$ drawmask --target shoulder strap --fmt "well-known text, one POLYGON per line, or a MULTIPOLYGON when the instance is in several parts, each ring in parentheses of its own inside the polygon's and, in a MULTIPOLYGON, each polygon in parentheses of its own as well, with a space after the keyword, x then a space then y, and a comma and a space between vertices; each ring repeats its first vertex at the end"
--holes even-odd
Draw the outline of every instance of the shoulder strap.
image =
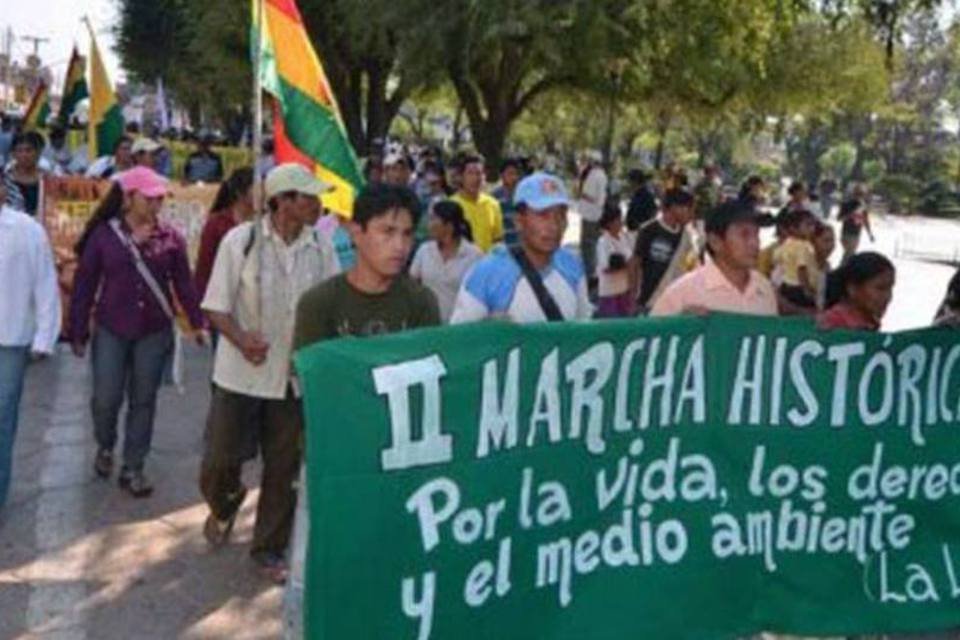
POLYGON ((529 262, 521 247, 514 247, 510 250, 512 256, 520 267, 523 274, 532 288, 542 310, 550 322, 556 322, 564 320, 561 310, 552 296, 547 289, 540 275, 529 262))
POLYGON ((256 239, 256 221, 251 226, 249 235, 243 249, 243 257, 246 258, 249 254, 253 247, 256 239))
POLYGON ((146 265, 137 247, 123 231, 117 218, 110 219, 109 224, 121 242, 131 253, 138 273, 145 282, 161 308, 168 319, 173 320, 175 316, 169 301, 163 291, 163 290, 146 265))

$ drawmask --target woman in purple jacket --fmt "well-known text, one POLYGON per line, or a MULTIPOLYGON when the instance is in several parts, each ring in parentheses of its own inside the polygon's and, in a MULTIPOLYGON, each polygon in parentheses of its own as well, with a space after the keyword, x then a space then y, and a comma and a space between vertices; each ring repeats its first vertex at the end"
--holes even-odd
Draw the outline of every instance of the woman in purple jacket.
POLYGON ((126 394, 127 406, 122 466, 118 485, 138 499, 151 495, 153 488, 143 473, 144 460, 150 451, 157 393, 174 341, 172 288, 195 329, 202 329, 202 317, 190 272, 184 238, 172 228, 157 220, 167 189, 166 181, 149 168, 138 167, 114 176, 114 184, 90 220, 76 248, 79 260, 70 307, 69 327, 74 354, 83 358, 92 331, 93 396, 91 405, 98 450, 94 467, 98 476, 109 479, 113 470, 113 451, 116 444, 119 412, 126 394))

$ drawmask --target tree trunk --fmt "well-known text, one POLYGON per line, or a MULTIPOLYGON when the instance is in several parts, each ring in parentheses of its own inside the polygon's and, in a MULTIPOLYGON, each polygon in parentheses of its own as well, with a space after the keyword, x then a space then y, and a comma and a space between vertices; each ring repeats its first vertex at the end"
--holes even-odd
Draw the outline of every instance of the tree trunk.
POLYGON ((337 94, 342 115, 350 142, 359 155, 366 155, 368 151, 363 124, 362 103, 362 72, 358 69, 351 69, 337 94))
POLYGON ((365 65, 367 78, 366 111, 366 129, 364 138, 364 148, 369 151, 372 147, 374 140, 385 138, 387 125, 385 110, 387 76, 382 71, 381 67, 374 61, 365 65))
POLYGON ((666 136, 670 127, 670 116, 665 114, 660 114, 657 118, 657 143, 654 161, 654 168, 658 171, 662 168, 665 151, 666 136))
POLYGON ((509 122, 503 119, 489 118, 479 123, 471 123, 471 129, 478 152, 484 157, 487 170, 488 178, 493 179, 498 171, 503 155, 503 149, 510 126, 509 122))

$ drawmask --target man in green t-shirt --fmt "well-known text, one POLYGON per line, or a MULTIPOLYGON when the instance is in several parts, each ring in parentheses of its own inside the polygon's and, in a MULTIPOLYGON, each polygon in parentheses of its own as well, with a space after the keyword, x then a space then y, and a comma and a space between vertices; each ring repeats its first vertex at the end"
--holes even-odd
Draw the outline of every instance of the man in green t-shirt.
MULTIPOLYGON (((349 271, 327 280, 306 292, 298 305, 293 348, 298 349, 319 341, 345 336, 370 336, 441 324, 438 304, 432 292, 407 276, 405 270, 413 244, 419 206, 415 193, 406 188, 383 184, 371 184, 356 197, 349 227, 356 250, 356 263, 349 271)), ((308 521, 305 490, 299 493, 291 552, 291 578, 287 586, 289 592, 285 599, 285 618, 293 628, 295 637, 302 635, 302 617, 303 577, 308 531, 308 521)), ((301 471, 301 486, 305 488, 305 474, 301 471)))
POLYGON ((302 297, 298 306, 295 329, 294 348, 298 349, 321 340, 345 336, 369 336, 440 324, 438 305, 433 293, 407 276, 405 270, 413 243, 413 235, 419 213, 419 203, 414 193, 408 188, 376 183, 364 189, 357 197, 349 227, 356 251, 356 264, 349 271, 327 280, 307 291, 302 297))

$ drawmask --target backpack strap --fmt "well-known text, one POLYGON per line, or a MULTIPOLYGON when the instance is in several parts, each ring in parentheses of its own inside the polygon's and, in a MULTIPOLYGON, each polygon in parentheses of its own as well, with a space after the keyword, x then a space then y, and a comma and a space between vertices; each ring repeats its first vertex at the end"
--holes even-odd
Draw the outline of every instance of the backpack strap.
POLYGON ((520 267, 523 274, 532 288, 540 306, 545 315, 550 322, 557 322, 565 320, 557 303, 546 287, 539 273, 530 263, 521 247, 513 247, 510 251, 514 259, 520 267))

